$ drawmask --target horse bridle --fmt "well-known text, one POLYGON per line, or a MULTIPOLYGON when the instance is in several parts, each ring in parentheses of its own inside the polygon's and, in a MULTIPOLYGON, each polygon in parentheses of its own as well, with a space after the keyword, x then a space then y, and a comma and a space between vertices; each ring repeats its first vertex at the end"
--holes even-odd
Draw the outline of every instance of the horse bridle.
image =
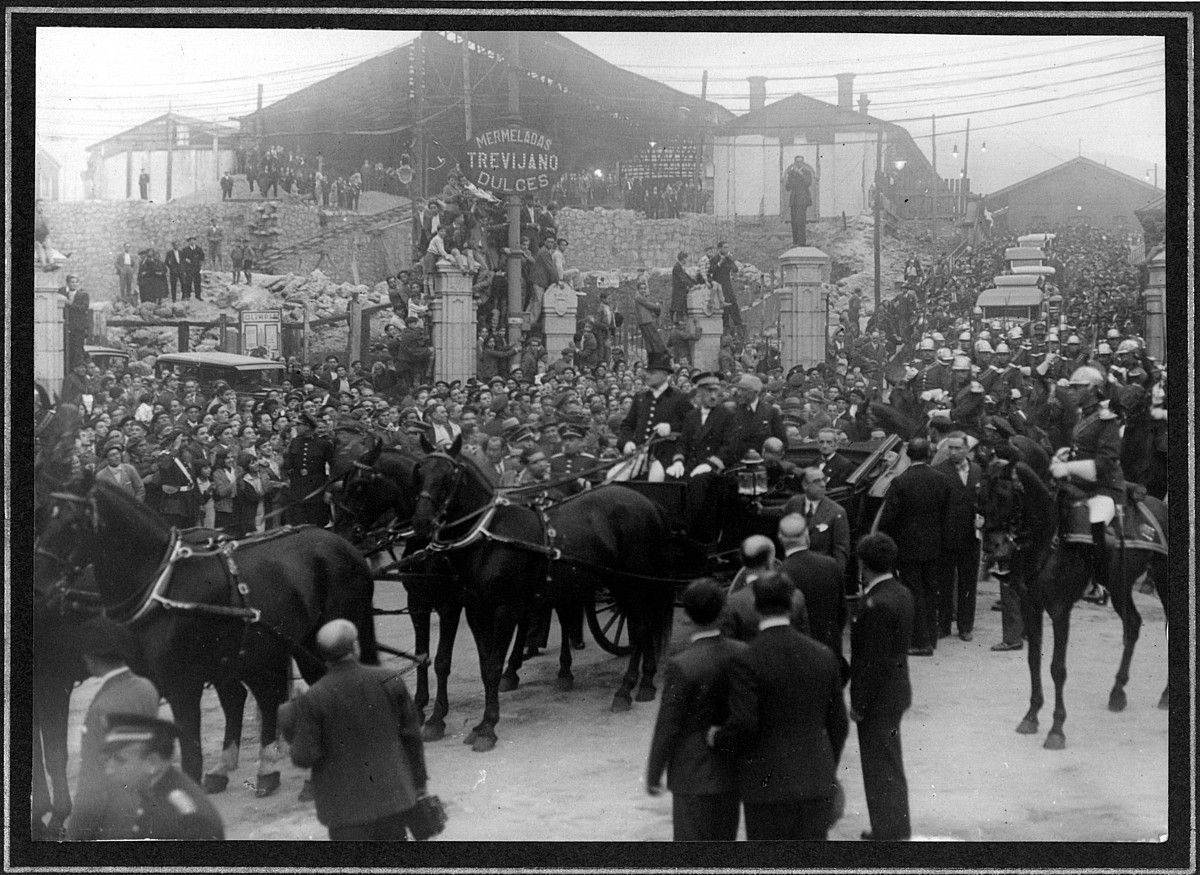
MULTIPOLYGON (((93 605, 99 602, 98 594, 88 590, 78 589, 70 586, 79 576, 87 565, 73 559, 74 549, 65 556, 54 552, 35 542, 34 554, 52 561, 62 572, 44 592, 39 591, 47 606, 56 607, 65 612, 68 605, 93 605)), ((62 492, 51 493, 50 498, 56 512, 58 503, 67 503, 82 506, 94 533, 99 531, 99 513, 94 496, 84 497, 62 492)), ((81 524, 72 522, 71 530, 78 530, 81 524)))
MULTIPOLYGON (((443 525, 451 502, 461 483, 465 473, 462 461, 442 451, 427 454, 426 459, 443 459, 451 464, 453 471, 453 478, 446 492, 446 496, 440 508, 436 508, 436 512, 430 522, 433 540, 437 539, 437 534, 443 525)), ((434 500, 428 489, 424 487, 419 494, 414 511, 418 508, 423 500, 434 506, 434 500)))

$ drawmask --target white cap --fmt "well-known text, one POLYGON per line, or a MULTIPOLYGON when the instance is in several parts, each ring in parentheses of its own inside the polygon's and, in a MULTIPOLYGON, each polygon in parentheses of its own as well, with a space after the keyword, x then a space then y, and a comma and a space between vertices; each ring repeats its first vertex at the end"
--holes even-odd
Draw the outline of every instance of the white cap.
POLYGON ((1080 344, 1081 342, 1080 338, 1076 335, 1072 334, 1068 338, 1066 342, 1067 345, 1075 344, 1076 345, 1080 344))
POLYGON ((995 347, 995 354, 1007 354, 1011 353, 1011 351, 1007 344, 1002 341, 995 347))
POLYGON ((1107 342, 1102 342, 1097 346, 1096 353, 1098 355, 1112 355, 1113 351, 1107 342))
POLYGON ((980 339, 975 345, 975 349, 976 353, 993 353, 994 351, 990 343, 987 339, 980 339))
POLYGON ((936 353, 936 357, 939 361, 946 362, 951 362, 954 358, 951 350, 946 347, 940 347, 936 353))
POLYGON ((926 337, 920 341, 917 347, 918 351, 932 351, 936 349, 935 341, 930 337, 926 337))

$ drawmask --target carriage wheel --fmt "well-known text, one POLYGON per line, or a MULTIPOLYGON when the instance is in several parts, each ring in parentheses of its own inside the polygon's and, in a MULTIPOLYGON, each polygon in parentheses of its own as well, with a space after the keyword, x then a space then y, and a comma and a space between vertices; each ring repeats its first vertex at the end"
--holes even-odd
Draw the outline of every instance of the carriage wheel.
POLYGON ((598 589, 585 606, 587 623, 594 639, 605 651, 618 656, 629 656, 632 652, 632 647, 628 619, 607 589, 598 589))

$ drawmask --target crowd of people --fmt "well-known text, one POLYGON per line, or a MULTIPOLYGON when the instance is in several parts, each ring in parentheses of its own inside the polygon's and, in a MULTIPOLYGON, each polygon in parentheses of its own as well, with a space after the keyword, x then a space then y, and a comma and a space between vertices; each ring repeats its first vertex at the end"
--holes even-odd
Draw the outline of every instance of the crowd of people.
POLYGON ((624 181, 624 208, 644 213, 647 218, 677 218, 684 212, 695 213, 704 212, 709 194, 693 181, 685 178, 632 178, 624 181))

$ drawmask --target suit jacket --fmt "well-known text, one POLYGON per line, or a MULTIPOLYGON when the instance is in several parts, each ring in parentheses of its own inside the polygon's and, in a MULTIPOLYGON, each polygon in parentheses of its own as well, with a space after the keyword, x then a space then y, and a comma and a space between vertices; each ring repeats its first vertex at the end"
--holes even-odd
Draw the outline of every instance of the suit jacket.
MULTIPOLYGON (((721 628, 723 633, 732 639, 748 643, 758 636, 759 632, 758 626, 762 618, 755 608, 754 598, 752 586, 744 586, 729 595, 722 610, 721 617, 721 628)), ((805 597, 802 591, 797 588, 794 593, 791 617, 792 627, 802 634, 810 635, 810 626, 805 597)))
MULTIPOLYGON (((693 408, 686 414, 676 455, 682 457, 688 471, 702 463, 718 459, 725 468, 737 464, 734 416, 722 405, 718 405, 710 411, 702 426, 701 421, 701 409, 693 408)), ((720 470, 720 466, 713 465, 714 470, 720 470)))
POLYGON ((810 628, 810 636, 829 647, 837 655, 844 680, 848 675, 848 665, 842 655, 842 641, 846 615, 846 609, 842 570, 834 558, 806 548, 793 553, 783 560, 783 570, 804 596, 810 628))
MULTIPOLYGON (((682 431, 684 422, 691 407, 690 402, 680 391, 669 385, 657 399, 649 389, 636 395, 619 431, 620 446, 631 440, 640 445, 654 436, 654 426, 659 423, 669 423, 672 434, 679 435, 682 431)), ((655 445, 652 456, 668 466, 676 454, 676 439, 668 438, 655 445)))
POLYGON ((106 680, 97 692, 85 715, 80 753, 80 767, 72 814, 67 824, 68 837, 74 840, 85 840, 107 838, 132 838, 132 834, 122 833, 122 822, 127 821, 137 808, 137 799, 132 790, 122 791, 112 787, 105 774, 104 741, 107 732, 106 717, 113 713, 134 713, 146 716, 158 716, 159 695, 153 684, 127 669, 106 680))
POLYGON ((969 469, 967 482, 964 486, 958 470, 952 461, 947 459, 937 465, 934 470, 946 476, 950 483, 950 499, 943 529, 943 549, 960 551, 973 549, 978 542, 974 521, 975 515, 979 512, 978 503, 978 491, 981 475, 980 465, 972 461, 968 461, 969 469))
POLYGON ((829 649, 787 625, 763 630, 733 662, 730 697, 730 717, 715 733, 714 748, 735 753, 738 786, 743 802, 757 804, 827 797, 834 793, 837 766, 849 728, 837 662, 829 649))
POLYGON ((918 561, 933 561, 942 553, 942 531, 950 500, 951 485, 945 477, 927 464, 914 464, 897 477, 887 491, 879 529, 894 537, 902 559, 918 561))
MULTIPOLYGON (((850 553, 850 541, 848 520, 844 509, 829 497, 823 497, 818 503, 817 507, 809 524, 809 549, 816 553, 826 554, 837 560, 840 570, 844 573, 850 553)), ((804 516, 806 497, 802 494, 791 497, 785 505, 784 514, 798 513, 804 516)))
POLYGON ((413 808, 428 779, 416 707, 401 677, 391 668, 363 665, 356 660, 343 660, 330 665, 326 674, 298 698, 292 754, 295 765, 312 768, 317 817, 326 827, 363 824, 413 808))
POLYGON ((840 454, 835 452, 829 459, 820 456, 815 465, 823 471, 827 479, 826 488, 831 489, 846 483, 849 475, 853 473, 856 467, 851 461, 840 454))
POLYGON ((668 661, 665 673, 665 684, 651 745, 647 770, 647 784, 658 784, 665 768, 667 775, 667 786, 674 793, 705 795, 734 792, 736 788, 733 758, 708 747, 706 736, 709 726, 724 724, 730 714, 728 702, 731 666, 735 656, 745 651, 746 644, 721 635, 699 639, 668 661))
POLYGON ((781 413, 771 405, 760 399, 755 410, 741 404, 736 406, 733 414, 736 428, 735 437, 736 458, 740 461, 750 449, 761 453, 765 441, 772 436, 777 438, 787 445, 787 435, 781 413))
POLYGON ((535 285, 545 289, 559 280, 558 270, 548 249, 542 248, 537 251, 530 273, 530 281, 535 285))
POLYGON ((911 640, 914 610, 912 593, 895 578, 887 578, 876 583, 865 596, 851 628, 851 666, 850 699, 852 709, 862 716, 887 715, 897 717, 911 706, 912 694, 907 661, 907 653, 911 640))
POLYGON ((198 245, 193 247, 186 247, 181 251, 181 255, 184 269, 188 272, 198 274, 205 257, 204 249, 198 245))
POLYGON ((186 268, 185 260, 183 254, 187 250, 183 249, 177 251, 172 249, 167 251, 164 261, 168 269, 171 274, 178 274, 184 271, 186 268))
POLYGON ((68 293, 66 306, 64 310, 64 319, 67 333, 89 332, 91 328, 90 297, 84 290, 77 290, 73 302, 68 293))
POLYGON ((119 273, 128 271, 137 274, 140 262, 137 254, 133 253, 128 253, 130 257, 130 265, 126 266, 123 262, 123 256, 127 254, 122 252, 117 254, 114 260, 114 266, 117 272, 119 273))

